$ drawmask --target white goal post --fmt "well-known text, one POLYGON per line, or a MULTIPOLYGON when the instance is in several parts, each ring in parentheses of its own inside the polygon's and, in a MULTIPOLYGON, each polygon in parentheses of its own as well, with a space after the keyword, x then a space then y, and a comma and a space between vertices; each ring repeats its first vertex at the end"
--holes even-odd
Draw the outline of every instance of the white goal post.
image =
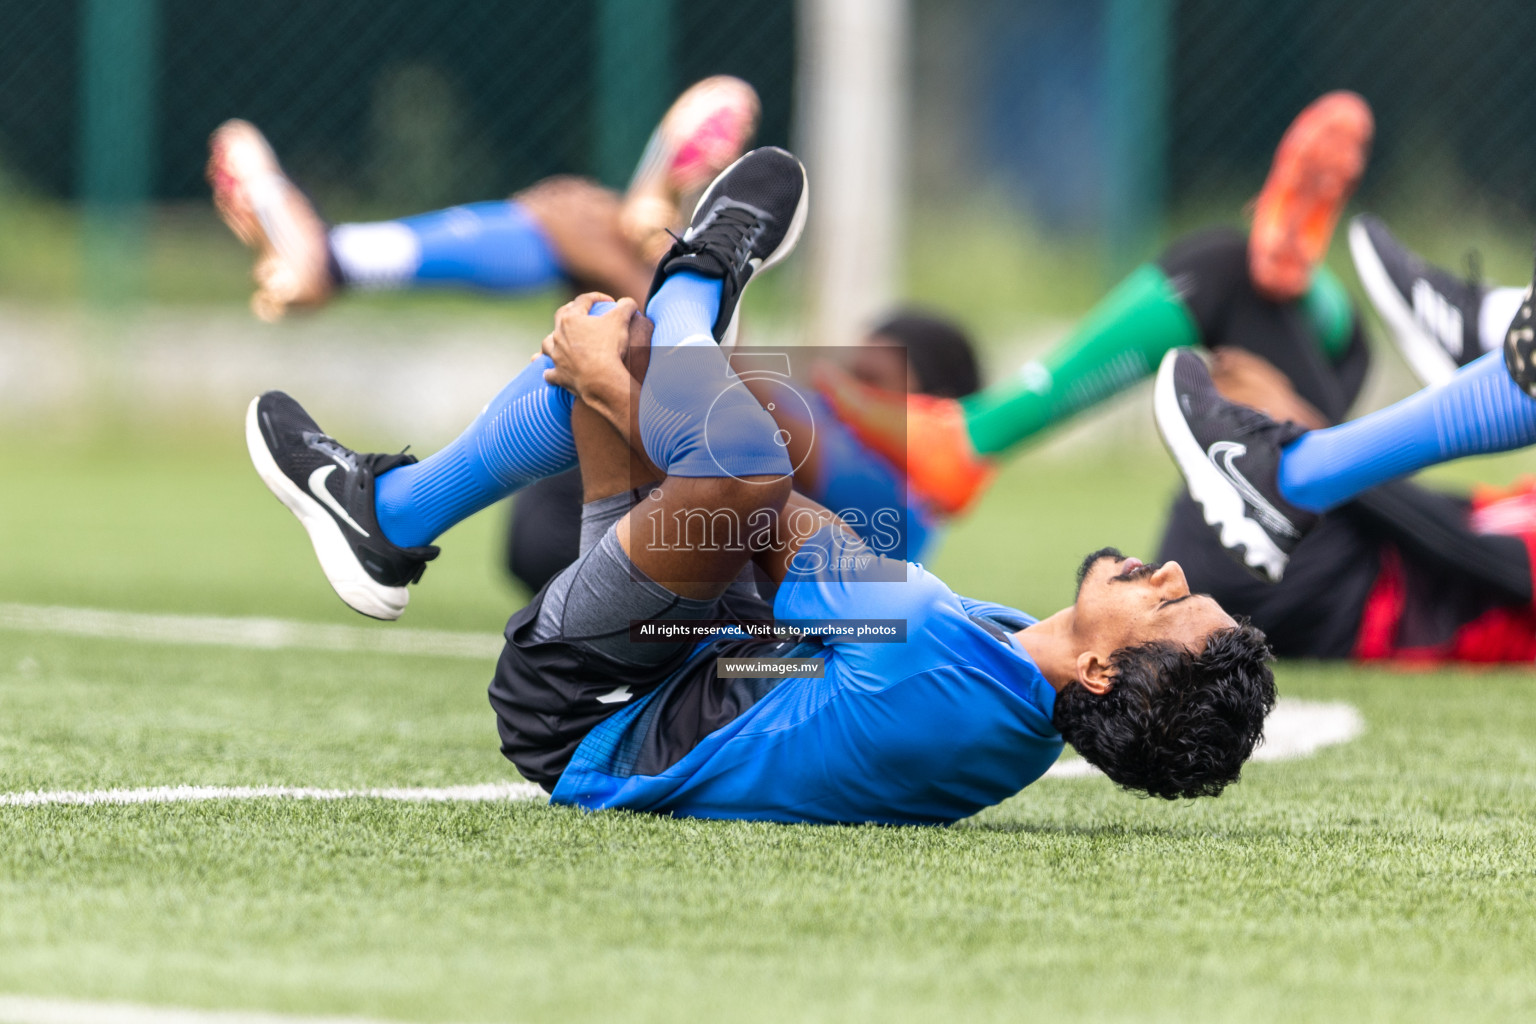
POLYGON ((809 342, 822 345, 847 344, 895 299, 899 289, 908 150, 909 0, 798 0, 798 149, 809 171, 811 202, 805 248, 809 342))

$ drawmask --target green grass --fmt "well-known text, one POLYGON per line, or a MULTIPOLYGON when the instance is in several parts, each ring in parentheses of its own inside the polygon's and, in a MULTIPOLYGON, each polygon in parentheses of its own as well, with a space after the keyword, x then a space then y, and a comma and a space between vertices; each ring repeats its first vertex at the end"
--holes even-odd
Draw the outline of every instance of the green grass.
MULTIPOLYGON (((12 442, 0 457, 0 477, 10 481, 6 492, 26 498, 0 503, 0 535, 21 540, 5 550, 5 571, 0 574, 0 601, 154 610, 188 614, 265 615, 387 628, 350 612, 336 600, 319 573, 302 531, 251 471, 240 432, 227 426, 202 435, 205 440, 166 444, 134 435, 60 446, 33 438, 12 442)), ((505 512, 497 509, 463 523, 447 535, 447 552, 429 569, 436 585, 420 592, 411 609, 411 624, 420 627, 498 630, 521 599, 498 570, 505 512)))
MULTIPOLYGON (((702 1020, 1507 1020, 1536 1015, 1536 813, 1536 691, 1528 671, 1403 673, 1289 664, 1278 672, 1284 695, 1353 702, 1368 722, 1363 738, 1302 761, 1254 765, 1222 799, 1178 806, 1131 798, 1101 780, 1050 780, 954 829, 825 828, 677 821, 616 813, 591 815, 531 804, 421 805, 260 801, 164 806, 0 809, 0 992, 176 1005, 454 1021, 702 1020)), ((179 784, 361 786, 464 784, 510 778, 483 693, 491 666, 469 660, 167 646, 0 631, 0 791, 179 784)), ((267 615, 362 624, 330 595, 296 526, 249 472, 237 437, 198 444, 124 436, 84 444, 15 436, 0 446, 0 536, 6 537, 0 600, 159 611, 267 615)), ((1115 461, 1070 439, 1014 463, 977 514, 954 529, 934 566, 963 591, 1047 612, 1068 598, 1081 552, 1109 541, 1147 552, 1172 474, 1153 448, 1137 446, 1115 461)), ((496 575, 500 517, 492 513, 458 527, 416 594, 407 625, 494 631, 520 599, 496 575)), ((1457 471, 1505 478, 1523 467, 1508 459, 1457 471)))

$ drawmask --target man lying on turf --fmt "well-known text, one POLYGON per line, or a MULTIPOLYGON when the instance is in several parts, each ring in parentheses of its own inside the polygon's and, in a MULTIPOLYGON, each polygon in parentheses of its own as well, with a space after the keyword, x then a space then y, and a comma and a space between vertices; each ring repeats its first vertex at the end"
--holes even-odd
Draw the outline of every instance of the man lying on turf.
POLYGON ((1275 699, 1263 636, 1188 589, 1177 565, 1147 566, 1106 549, 1085 559, 1076 602, 1045 620, 959 596, 919 566, 878 557, 834 516, 793 492, 777 425, 738 383, 717 343, 733 338, 743 286, 787 254, 804 223, 805 172, 787 152, 765 148, 747 155, 706 190, 687 233, 662 261, 643 318, 625 301, 606 311, 590 295, 562 309, 544 351, 457 440, 419 465, 407 456, 358 455, 326 436, 291 398, 274 391, 252 402, 246 428, 252 457, 266 484, 304 523, 332 585, 358 611, 394 618, 435 548, 401 549, 387 540, 401 503, 434 506, 446 525, 579 458, 586 493, 581 556, 511 620, 491 693, 505 754, 559 803, 713 817, 819 822, 947 823, 1009 797, 1041 776, 1068 742, 1122 786, 1167 798, 1214 795, 1238 777, 1275 699), (631 637, 634 624, 664 629, 721 621, 770 620, 814 624, 803 638, 762 640, 731 629, 657 644, 631 637), (686 543, 651 526, 699 511, 750 527, 736 543, 686 543), (820 661, 820 678, 724 678, 716 665, 721 656, 820 661), (841 623, 898 620, 906 637, 895 643, 858 642, 840 633, 841 623), (780 584, 771 607, 759 595, 759 573, 780 584), (647 364, 632 374, 624 360, 631 351, 647 364))
MULTIPOLYGON (((1506 494, 1483 486, 1468 498, 1397 479, 1362 491, 1331 510, 1288 552, 1282 580, 1265 583, 1231 560, 1207 526, 1200 506, 1186 493, 1176 501, 1159 547, 1159 559, 1180 561, 1194 587, 1212 593, 1228 609, 1251 618, 1281 657, 1389 659, 1428 663, 1452 661, 1530 663, 1536 655, 1532 551, 1536 551, 1536 495, 1527 487, 1506 494)), ((1522 288, 1486 289, 1431 266, 1400 244, 1377 218, 1361 215, 1350 224, 1349 243, 1362 282, 1402 353, 1426 384, 1443 382, 1472 359, 1499 346, 1521 302, 1522 288)), ((1369 362, 1355 313, 1356 327, 1351 356, 1337 363, 1327 358, 1307 318, 1276 319, 1270 346, 1258 349, 1228 325, 1214 336, 1216 346, 1234 346, 1271 357, 1286 373, 1250 373, 1239 387, 1220 359, 1232 350, 1217 347, 1213 380, 1222 396, 1310 430, 1340 423, 1359 392, 1369 362)), ((1217 282, 1224 276, 1214 267, 1204 277, 1217 282)), ((1238 257, 1228 252, 1228 278, 1238 257)))
POLYGON ((1216 390, 1201 359, 1188 349, 1168 353, 1160 368, 1153 401, 1158 426, 1197 503, 1222 544, 1252 570, 1271 581, 1281 579, 1299 546, 1338 508, 1371 489, 1434 464, 1467 456, 1514 450, 1536 442, 1536 368, 1536 317, 1528 289, 1505 334, 1503 353, 1489 352, 1465 364, 1444 382, 1353 421, 1310 432, 1295 422, 1279 422, 1251 408, 1225 400, 1216 390))
POLYGON ((210 137, 206 174, 218 213, 230 228, 255 253, 253 311, 264 320, 278 320, 292 310, 316 309, 343 291, 463 287, 504 294, 524 293, 566 283, 641 299, 658 257, 670 242, 668 230, 682 228, 681 208, 724 168, 740 156, 756 130, 760 107, 756 92, 743 80, 723 75, 701 80, 679 96, 654 130, 624 196, 572 175, 548 178, 508 199, 467 204, 390 221, 327 225, 307 196, 287 177, 264 136, 242 119, 225 122, 210 137))

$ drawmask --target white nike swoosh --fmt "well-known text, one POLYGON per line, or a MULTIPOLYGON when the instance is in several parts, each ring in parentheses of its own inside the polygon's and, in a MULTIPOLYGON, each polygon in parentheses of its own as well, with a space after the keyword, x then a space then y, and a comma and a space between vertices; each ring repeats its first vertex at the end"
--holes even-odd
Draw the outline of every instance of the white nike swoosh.
POLYGON ((1259 516, 1272 529, 1290 537, 1300 537, 1299 532, 1286 516, 1274 507, 1233 465, 1234 459, 1247 453, 1246 446, 1236 442, 1220 441, 1211 445, 1207 453, 1215 467, 1257 512, 1259 516))
POLYGON ((600 703, 607 704, 625 702, 629 701, 633 695, 630 691, 628 684, 624 684, 605 694, 597 696, 595 699, 600 703))
POLYGON ((311 493, 335 515, 363 537, 367 539, 371 535, 355 521, 340 505, 325 486, 326 480, 338 468, 335 464, 317 468, 309 477, 308 486, 311 493))

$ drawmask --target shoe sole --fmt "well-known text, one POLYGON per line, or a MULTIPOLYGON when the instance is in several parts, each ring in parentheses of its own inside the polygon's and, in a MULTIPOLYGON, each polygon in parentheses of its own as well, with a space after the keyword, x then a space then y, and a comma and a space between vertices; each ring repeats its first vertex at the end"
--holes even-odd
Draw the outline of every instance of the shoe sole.
POLYGON ((1246 515, 1244 498, 1216 469, 1191 431, 1180 409, 1174 379, 1177 350, 1166 355, 1158 372, 1154 392, 1154 419, 1165 446, 1180 469, 1190 494, 1200 507, 1205 522, 1218 531, 1220 543, 1246 566, 1270 582, 1278 582, 1283 576, 1288 557, 1274 542, 1260 524, 1246 515))
POLYGON ((226 225, 245 245, 261 254, 271 251, 271 242, 266 236, 250 196, 249 176, 237 168, 250 161, 239 159, 240 149, 254 149, 254 161, 271 165, 271 174, 277 170, 276 159, 264 137, 253 125, 237 120, 221 124, 210 139, 208 164, 205 169, 205 177, 213 191, 216 210, 226 225))
MULTIPOLYGON (((809 204, 809 186, 807 173, 803 165, 797 160, 802 188, 797 206, 783 240, 768 257, 754 264, 752 280, 787 257, 797 245, 807 221, 809 204)), ((690 223, 712 199, 717 184, 740 163, 752 154, 748 152, 719 173, 701 197, 690 215, 690 223)), ((736 307, 719 343, 723 347, 729 348, 735 344, 738 333, 742 296, 738 296, 736 307)))
MULTIPOLYGON (((270 323, 282 318, 290 307, 314 307, 327 300, 329 290, 308 280, 275 290, 295 293, 295 299, 269 292, 269 283, 260 279, 262 266, 275 264, 289 275, 308 276, 299 268, 324 261, 307 243, 305 230, 287 206, 297 192, 264 135, 253 125, 236 119, 217 128, 210 142, 210 155, 205 174, 215 194, 215 209, 230 230, 257 254, 258 290, 250 302, 256 317, 270 323), (247 149, 247 159, 239 160, 238 149, 247 149)), ((304 198, 305 212, 318 218, 304 198)))
POLYGON ((1325 256, 1338 220, 1363 173, 1375 125, 1368 106, 1357 95, 1337 94, 1317 100, 1299 115, 1282 139, 1270 173, 1255 204, 1253 236, 1273 253, 1289 245, 1295 247, 1309 279, 1325 256))
POLYGON ((1357 220, 1349 225, 1348 237, 1351 254, 1359 278, 1376 311, 1391 330, 1400 353, 1422 385, 1429 386, 1441 384, 1457 372, 1458 366, 1438 342, 1425 331, 1393 282, 1371 241, 1367 230, 1357 220))
POLYGON ((337 523, 319 502, 299 488, 278 466, 269 449, 260 428, 258 414, 259 397, 248 406, 245 429, 248 451, 253 464, 263 483, 299 521, 308 535, 323 572, 336 593, 349 607, 366 616, 387 621, 398 619, 408 604, 409 594, 405 587, 388 587, 373 580, 357 560, 337 523))
MULTIPOLYGON (((669 195, 675 200, 688 190, 689 183, 674 181, 673 174, 678 157, 695 136, 721 111, 733 105, 722 102, 716 103, 710 113, 701 116, 693 113, 692 108, 706 106, 712 93, 735 93, 751 100, 748 128, 738 145, 745 147, 755 133, 760 114, 760 103, 750 85, 730 76, 714 76, 696 83, 676 99, 657 125, 648 141, 626 192, 626 197, 644 195, 669 195), (691 116, 695 122, 686 126, 679 123, 691 116)), ((691 186, 697 189, 712 180, 712 176, 691 186)))
POLYGON ((1531 397, 1536 398, 1536 328, 1532 328, 1536 313, 1533 309, 1533 292, 1536 288, 1534 283, 1525 293, 1520 308, 1505 335, 1502 347, 1505 366, 1512 380, 1531 397))

